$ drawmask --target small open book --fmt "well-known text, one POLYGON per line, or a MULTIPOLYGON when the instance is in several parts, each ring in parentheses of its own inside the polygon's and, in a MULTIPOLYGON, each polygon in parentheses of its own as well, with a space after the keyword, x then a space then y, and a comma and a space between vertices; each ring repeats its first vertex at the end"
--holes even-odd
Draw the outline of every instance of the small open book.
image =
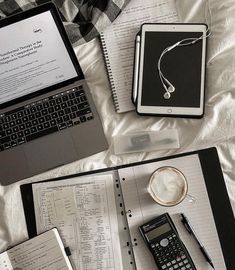
POLYGON ((37 270, 41 269, 46 270, 71 270, 73 269, 66 253, 62 242, 58 232, 56 228, 50 230, 20 244, 0 254, 0 270, 37 270))

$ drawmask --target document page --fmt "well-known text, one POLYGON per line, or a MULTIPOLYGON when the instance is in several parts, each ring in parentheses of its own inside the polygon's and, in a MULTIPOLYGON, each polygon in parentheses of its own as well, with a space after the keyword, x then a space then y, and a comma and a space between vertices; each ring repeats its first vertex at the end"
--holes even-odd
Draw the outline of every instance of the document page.
POLYGON ((66 48, 50 11, 45 12, 12 24, 0 28, 0 104, 23 96, 72 78, 76 77, 77 73, 66 48))
POLYGON ((57 181, 33 184, 33 192, 37 229, 38 233, 49 229, 53 227, 57 227, 65 245, 69 246, 72 254, 71 259, 73 265, 76 270, 122 270, 122 264, 118 226, 114 189, 113 174, 104 174, 106 175, 87 176, 57 181))
POLYGON ((210 204, 199 158, 197 154, 186 156, 140 165, 127 168, 119 169, 119 176, 121 180, 121 184, 126 210, 129 214, 127 216, 131 236, 132 240, 136 239, 135 244, 138 244, 133 246, 136 263, 138 270, 156 270, 156 265, 151 254, 138 231, 138 227, 148 221, 166 212, 170 214, 175 224, 180 236, 189 252, 196 266, 197 270, 211 270, 211 266, 209 265, 200 251, 199 247, 195 240, 186 230, 181 221, 180 213, 184 213, 187 217, 195 229, 196 233, 212 259, 215 269, 219 270, 226 269, 216 228, 210 204), (188 194, 194 197, 194 202, 190 202, 187 198, 178 205, 171 207, 167 207, 161 206, 155 202, 147 192, 147 186, 151 175, 154 171, 163 166, 171 166, 176 168, 184 174, 188 182, 188 194))
POLYGON ((7 251, 8 258, 2 259, 2 255, 0 255, 0 269, 3 270, 58 270, 72 270, 71 265, 63 249, 64 247, 59 243, 56 235, 53 229, 36 237, 26 241, 12 248, 7 251))
POLYGON ((169 23, 174 22, 178 19, 174 0, 136 0, 128 2, 128 4, 122 12, 110 27, 102 33, 101 38, 103 45, 107 51, 107 66, 110 71, 109 77, 113 82, 113 95, 117 103, 117 112, 123 112, 133 110, 134 107, 131 101, 133 68, 134 58, 134 53, 135 37, 140 29, 141 24, 146 23, 169 23))

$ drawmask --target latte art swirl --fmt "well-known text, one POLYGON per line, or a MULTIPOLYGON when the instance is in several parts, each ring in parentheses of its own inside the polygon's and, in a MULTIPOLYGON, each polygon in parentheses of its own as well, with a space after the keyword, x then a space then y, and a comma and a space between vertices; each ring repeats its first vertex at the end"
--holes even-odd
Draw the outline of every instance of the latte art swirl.
POLYGON ((160 204, 168 206, 175 205, 180 202, 185 198, 187 191, 187 182, 183 174, 178 170, 172 167, 163 167, 155 171, 151 177, 148 188, 148 190, 153 199, 160 204))

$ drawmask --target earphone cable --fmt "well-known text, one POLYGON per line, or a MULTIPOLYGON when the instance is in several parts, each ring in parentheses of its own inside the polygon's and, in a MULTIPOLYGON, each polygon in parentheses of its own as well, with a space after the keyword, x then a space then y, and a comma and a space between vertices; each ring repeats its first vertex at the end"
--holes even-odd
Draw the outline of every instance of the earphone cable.
POLYGON ((158 73, 162 84, 167 94, 168 93, 169 93, 168 89, 165 84, 166 82, 169 86, 169 82, 163 74, 161 70, 161 61, 164 55, 165 54, 169 51, 173 49, 178 46, 180 47, 185 46, 192 45, 196 43, 204 38, 206 38, 210 36, 212 32, 211 33, 212 23, 212 14, 209 0, 207 0, 206 3, 205 13, 205 17, 206 23, 208 27, 204 35, 203 33, 200 37, 196 38, 186 38, 177 42, 174 44, 170 46, 169 46, 163 50, 158 60, 158 73), (208 12, 209 14, 209 24, 208 21, 208 12), (165 83, 163 81, 164 79, 165 83))

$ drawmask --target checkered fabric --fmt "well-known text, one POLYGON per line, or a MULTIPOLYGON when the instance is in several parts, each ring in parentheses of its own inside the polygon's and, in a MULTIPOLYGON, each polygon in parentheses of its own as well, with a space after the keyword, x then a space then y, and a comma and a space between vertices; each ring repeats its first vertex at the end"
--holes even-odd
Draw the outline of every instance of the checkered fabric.
MULTIPOLYGON (((111 24, 120 13, 125 6, 130 0, 51 0, 58 8, 66 30, 72 44, 75 46, 80 44, 91 40, 95 37, 99 35, 107 26, 111 24)), ((0 19, 8 16, 31 8, 36 6, 51 1, 49 0, 0 0, 0 19)))

